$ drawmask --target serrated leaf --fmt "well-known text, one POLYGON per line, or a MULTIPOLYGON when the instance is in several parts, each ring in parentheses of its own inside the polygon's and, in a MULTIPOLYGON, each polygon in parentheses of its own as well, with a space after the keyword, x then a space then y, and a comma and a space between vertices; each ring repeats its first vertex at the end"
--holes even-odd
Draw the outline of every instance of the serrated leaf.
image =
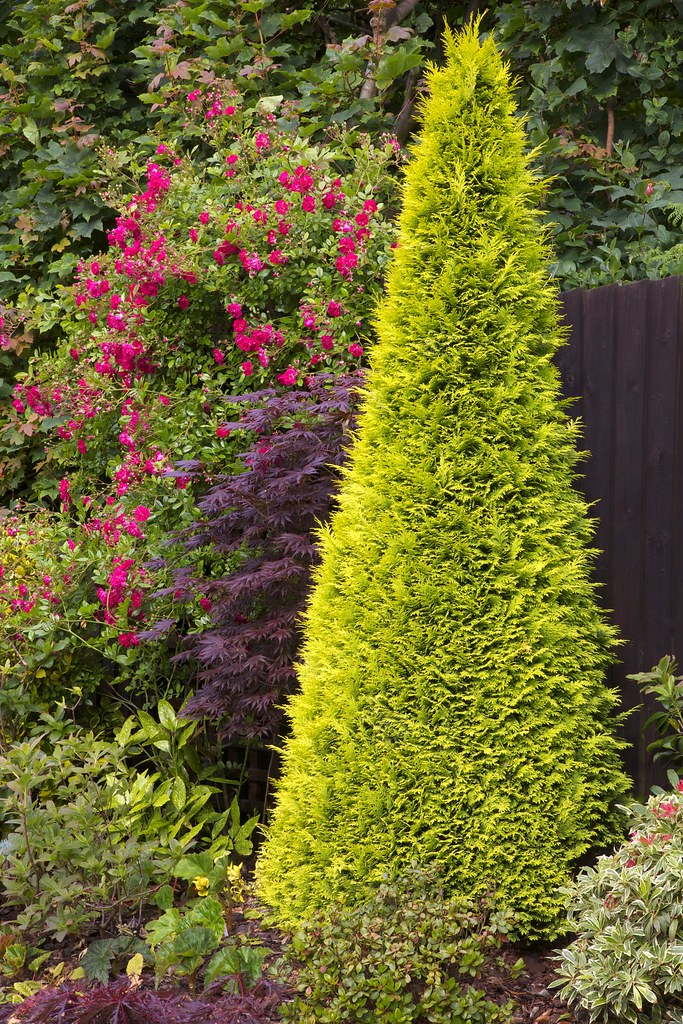
POLYGON ((88 980, 100 982, 104 985, 108 981, 112 962, 118 952, 118 939, 108 939, 96 940, 89 945, 80 962, 88 980))
POLYGON ((218 978, 241 973, 241 959, 237 948, 233 946, 229 946, 221 949, 216 952, 207 965, 204 976, 204 985, 206 989, 215 982, 218 978))
POLYGON ((168 910, 173 906, 174 898, 174 893, 172 887, 169 885, 163 885, 158 891, 153 898, 153 901, 158 908, 162 910, 168 910))
POLYGON ((144 927, 149 941, 149 945, 153 948, 171 939, 178 931, 181 925, 182 918, 179 911, 172 907, 161 916, 155 920, 150 922, 144 927))
POLYGON ((197 958, 203 958, 215 950, 219 940, 212 929, 206 925, 198 924, 183 928, 174 941, 173 948, 175 955, 181 958, 189 958, 193 960, 197 958))
POLYGON ((250 986, 255 984, 262 973, 264 960, 273 952, 270 948, 261 946, 255 947, 246 945, 240 946, 230 945, 218 950, 209 962, 205 970, 204 983, 206 989, 218 978, 237 974, 245 975, 250 986))
POLYGON ((210 896, 205 898, 195 905, 187 916, 187 920, 193 925, 202 926, 210 930, 215 939, 216 945, 225 936, 225 922, 221 903, 215 898, 210 896))
POLYGON ((294 12, 283 14, 281 17, 281 28, 285 30, 302 23, 308 20, 314 13, 312 9, 308 8, 301 8, 303 9, 292 11, 294 12))
POLYGON ((382 58, 377 69, 376 78, 377 87, 382 91, 388 88, 393 81, 398 78, 408 70, 421 64, 423 60, 423 56, 420 50, 405 46, 390 53, 382 58))
POLYGON ((36 123, 30 118, 28 118, 22 130, 22 133, 32 145, 37 146, 40 141, 40 131, 36 123))

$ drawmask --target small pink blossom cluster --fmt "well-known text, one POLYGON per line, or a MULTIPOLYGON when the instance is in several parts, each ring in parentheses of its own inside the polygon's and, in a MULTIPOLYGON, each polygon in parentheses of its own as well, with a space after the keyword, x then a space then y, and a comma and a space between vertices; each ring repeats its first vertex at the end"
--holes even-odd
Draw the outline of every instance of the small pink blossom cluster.
POLYGON ((683 808, 683 780, 679 780, 673 793, 650 798, 647 805, 647 821, 631 831, 630 839, 624 848, 628 856, 624 867, 631 868, 640 863, 642 853, 650 849, 657 853, 663 849, 661 845, 670 843, 674 835, 670 832, 660 831, 660 822, 667 823, 664 827, 676 829, 681 819, 680 813, 683 808))
POLYGON ((19 612, 27 615, 38 607, 44 608, 46 613, 53 613, 60 602, 61 583, 70 584, 73 565, 68 562, 62 566, 59 579, 53 579, 53 574, 38 570, 32 573, 28 571, 29 564, 25 549, 32 550, 44 542, 44 536, 18 516, 10 516, 0 522, 0 550, 5 558, 13 553, 8 566, 0 565, 0 624, 8 612, 19 612), (13 571, 10 566, 16 566, 20 572, 13 571))
MULTIPOLYGON (((146 573, 137 566, 134 558, 116 557, 113 561, 106 585, 97 587, 97 597, 102 607, 100 613, 102 620, 111 626, 120 626, 124 620, 128 623, 133 620, 139 622, 145 618, 142 609, 145 585, 149 582, 146 573)), ((133 646, 124 642, 123 646, 133 646)))

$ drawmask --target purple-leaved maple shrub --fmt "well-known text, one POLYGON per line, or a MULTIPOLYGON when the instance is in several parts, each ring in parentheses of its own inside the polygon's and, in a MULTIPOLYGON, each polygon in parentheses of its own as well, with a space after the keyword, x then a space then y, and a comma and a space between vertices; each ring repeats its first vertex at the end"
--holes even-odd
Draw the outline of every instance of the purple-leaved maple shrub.
MULTIPOLYGON (((283 722, 282 702, 296 687, 294 662, 299 643, 299 622, 309 591, 312 568, 317 560, 316 529, 330 518, 337 476, 353 429, 363 376, 357 372, 335 376, 324 373, 309 376, 301 390, 269 389, 225 400, 241 407, 238 420, 222 425, 225 434, 241 431, 251 440, 241 457, 246 471, 221 478, 198 503, 206 518, 184 533, 184 543, 190 548, 212 545, 217 552, 234 557, 235 570, 222 579, 196 580, 190 567, 176 571, 173 592, 193 595, 202 589, 212 621, 208 629, 189 636, 178 659, 195 659, 199 688, 185 707, 185 715, 212 719, 225 742, 271 741, 281 733, 283 722)), ((172 624, 167 619, 143 636, 158 635, 172 624)), ((179 472, 198 471, 198 464, 183 463, 179 472)))

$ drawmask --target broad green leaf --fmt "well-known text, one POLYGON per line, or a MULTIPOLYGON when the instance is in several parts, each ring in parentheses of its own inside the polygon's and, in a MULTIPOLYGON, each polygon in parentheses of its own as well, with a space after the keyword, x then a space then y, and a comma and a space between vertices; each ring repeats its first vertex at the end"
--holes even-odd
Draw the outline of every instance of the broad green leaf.
POLYGON ((173 783, 171 794, 171 800, 174 807, 178 810, 182 810, 185 806, 187 793, 185 784, 180 777, 176 777, 173 783))
POLYGON ((204 979, 204 985, 206 989, 215 982, 218 978, 241 973, 242 964, 238 949, 234 946, 227 946, 218 950, 210 960, 205 970, 204 979))
POLYGON ((213 868, 213 861, 210 855, 206 853, 200 853, 183 856, 178 862, 173 871, 174 876, 182 879, 191 880, 199 876, 207 877, 213 868))
POLYGON ((150 740, 156 739, 163 736, 163 732, 158 723, 145 711, 138 711, 138 717, 145 737, 150 740))
POLYGON ((221 903, 214 897, 208 896, 195 905, 187 916, 187 920, 194 925, 201 925, 211 931, 217 943, 222 939, 225 933, 225 922, 221 903))
POLYGON ((202 924, 197 924, 184 927, 174 940, 173 949, 175 954, 180 958, 190 958, 205 957, 216 949, 219 939, 211 928, 202 924))
POLYGON ((145 931, 148 939, 149 945, 153 948, 169 940, 176 935, 181 925, 182 918, 180 912, 175 908, 170 908, 160 917, 148 923, 145 927, 145 931))
POLYGON ((35 123, 32 119, 28 118, 25 125, 22 130, 23 135, 36 147, 40 141, 40 131, 35 123))
POLYGON ((153 898, 153 901, 158 908, 162 910, 168 910, 173 906, 174 898, 173 888, 167 884, 160 888, 153 898))
POLYGON ((257 103, 257 109, 267 114, 273 113, 280 105, 283 99, 283 95, 262 96, 257 103))

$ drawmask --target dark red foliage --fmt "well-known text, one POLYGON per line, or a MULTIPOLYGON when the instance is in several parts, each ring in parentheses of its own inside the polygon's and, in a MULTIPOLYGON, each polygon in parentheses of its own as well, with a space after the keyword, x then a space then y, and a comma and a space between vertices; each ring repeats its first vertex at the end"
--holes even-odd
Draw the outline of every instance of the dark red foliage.
POLYGON ((43 989, 21 1004, 5 1008, 19 1024, 272 1024, 280 1019, 277 1009, 282 1000, 280 992, 267 982, 262 982, 252 991, 242 996, 228 995, 205 996, 194 998, 175 992, 157 992, 131 987, 126 980, 102 986, 84 987, 76 983, 68 983, 55 988, 43 989))
POLYGON ((14 1019, 23 1024, 208 1024, 207 1005, 203 1000, 190 1000, 175 993, 164 993, 132 988, 126 980, 103 986, 84 987, 75 983, 68 983, 55 988, 43 989, 18 1006, 13 1007, 14 1019))
POLYGON ((196 592, 199 588, 211 599, 212 628, 187 638, 185 652, 177 657, 197 660, 200 687, 186 707, 186 715, 213 719, 225 741, 272 740, 281 733, 283 700, 296 686, 294 662, 300 639, 298 625, 307 597, 316 556, 315 530, 330 517, 338 472, 354 421, 362 379, 357 373, 336 377, 322 373, 309 378, 305 389, 272 389, 228 400, 243 406, 238 421, 224 425, 226 430, 248 432, 254 440, 241 457, 248 471, 223 478, 199 502, 207 520, 194 526, 185 542, 189 548, 212 544, 219 552, 240 555, 238 569, 226 578, 209 581, 191 580, 189 572, 179 573, 174 586, 196 592))

